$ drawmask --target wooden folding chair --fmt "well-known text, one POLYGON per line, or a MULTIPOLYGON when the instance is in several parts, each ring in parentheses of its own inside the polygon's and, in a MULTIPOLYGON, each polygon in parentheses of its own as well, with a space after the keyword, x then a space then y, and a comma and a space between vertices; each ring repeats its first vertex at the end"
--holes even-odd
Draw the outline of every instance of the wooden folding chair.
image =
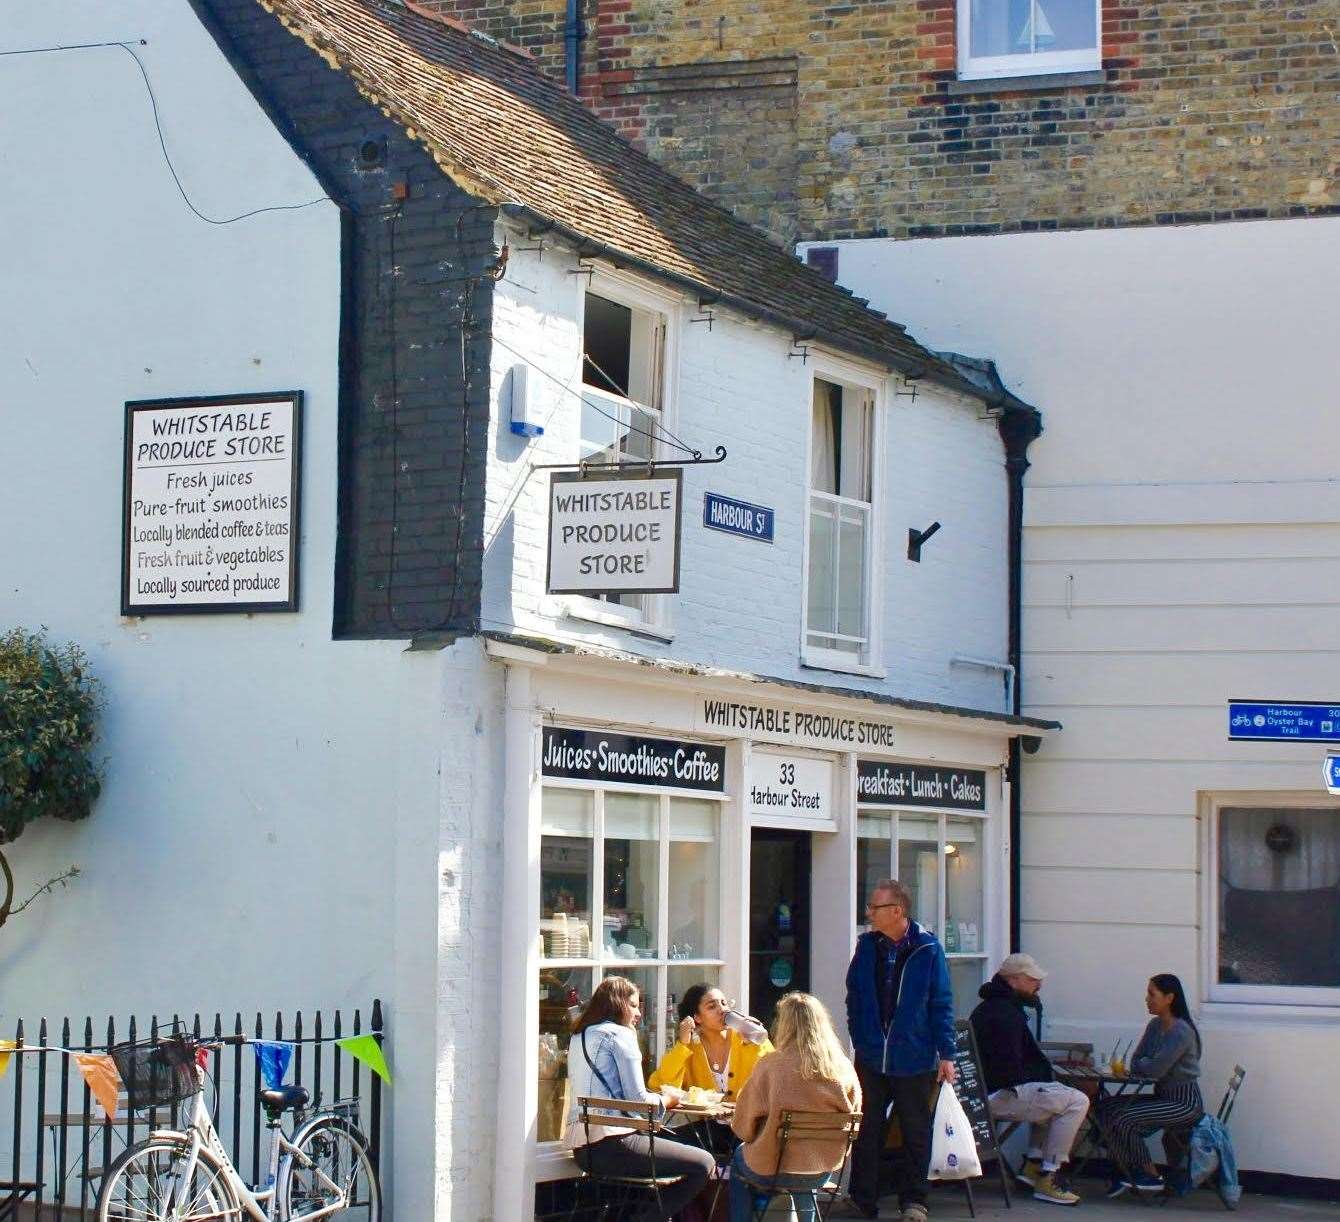
MULTIPOLYGON (((600 1191, 597 1207, 604 1205, 602 1216, 608 1215, 611 1208, 634 1203, 646 1194, 653 1195, 660 1217, 666 1217, 661 1198, 661 1188, 677 1182, 679 1175, 657 1175, 656 1170, 656 1146, 658 1127, 654 1119, 661 1106, 657 1103, 581 1095, 577 1100, 578 1113, 588 1144, 592 1144, 591 1127, 645 1134, 649 1142, 650 1175, 634 1176, 603 1173, 598 1170, 584 1170, 578 1182, 570 1218, 575 1218, 581 1208, 581 1184, 590 1183, 600 1191), (604 1201, 607 1189, 612 1189, 613 1201, 604 1201)), ((612 1217, 622 1217, 617 1211, 612 1217)))
POLYGON ((853 1146, 860 1129, 861 1113, 847 1113, 823 1111, 785 1110, 781 1113, 777 1162, 772 1176, 762 1181, 748 1180, 755 1195, 753 1213, 756 1222, 765 1218, 773 1196, 811 1191, 815 1198, 817 1218, 822 1222, 826 1219, 840 1193, 853 1146), (841 1163, 821 1187, 810 1189, 791 1189, 776 1185, 776 1180, 785 1173, 783 1169, 788 1145, 792 1140, 839 1139, 844 1143, 841 1163))

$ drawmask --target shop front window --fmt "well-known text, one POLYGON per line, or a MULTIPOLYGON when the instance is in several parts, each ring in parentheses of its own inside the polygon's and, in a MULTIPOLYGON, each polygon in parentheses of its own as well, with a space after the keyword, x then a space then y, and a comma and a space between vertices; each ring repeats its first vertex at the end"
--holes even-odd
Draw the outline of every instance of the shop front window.
POLYGON ((861 808, 857 823, 857 924, 865 923, 865 906, 876 884, 884 878, 895 878, 907 887, 913 900, 912 918, 939 937, 948 957, 957 1013, 964 1017, 976 1003, 985 968, 985 948, 983 854, 985 821, 982 817, 861 808))
POLYGON ((1208 925, 1212 938, 1212 998, 1247 1002, 1339 1005, 1340 1001, 1340 803, 1291 801, 1263 794, 1258 805, 1247 797, 1216 807, 1212 822, 1215 910, 1208 925))
POLYGON ((568 1104, 566 1056, 571 1023, 601 978, 616 974, 633 980, 641 995, 642 1016, 637 1032, 648 1077, 675 1033, 677 1001, 691 984, 720 978, 720 802, 632 791, 546 786, 542 793, 540 899, 539 1140, 559 1141, 568 1104))

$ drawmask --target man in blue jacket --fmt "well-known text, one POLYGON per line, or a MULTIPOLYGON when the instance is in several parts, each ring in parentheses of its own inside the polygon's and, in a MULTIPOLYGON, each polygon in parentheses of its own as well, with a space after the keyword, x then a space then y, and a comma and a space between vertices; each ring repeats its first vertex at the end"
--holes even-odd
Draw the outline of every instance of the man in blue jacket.
POLYGON ((903 1222, 926 1222, 933 1093, 937 1082, 954 1083, 954 1014, 947 960, 937 938, 911 919, 912 899, 906 887, 894 880, 883 880, 875 886, 866 908, 870 931, 860 935, 847 976, 847 1017, 862 1094, 863 1122, 853 1153, 849 1198, 857 1213, 871 1219, 878 1215, 879 1167, 887 1130, 886 1114, 891 1103, 902 1133, 897 1186, 903 1222))

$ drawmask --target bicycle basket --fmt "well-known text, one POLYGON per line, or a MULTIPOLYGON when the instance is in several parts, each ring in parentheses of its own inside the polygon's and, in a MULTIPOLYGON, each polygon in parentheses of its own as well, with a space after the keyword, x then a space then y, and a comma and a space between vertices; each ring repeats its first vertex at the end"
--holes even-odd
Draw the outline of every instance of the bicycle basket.
POLYGON ((113 1046, 109 1050, 125 1088, 130 1110, 140 1110, 169 1105, 194 1096, 201 1088, 197 1074, 194 1048, 184 1040, 174 1039, 160 1042, 129 1043, 113 1046))

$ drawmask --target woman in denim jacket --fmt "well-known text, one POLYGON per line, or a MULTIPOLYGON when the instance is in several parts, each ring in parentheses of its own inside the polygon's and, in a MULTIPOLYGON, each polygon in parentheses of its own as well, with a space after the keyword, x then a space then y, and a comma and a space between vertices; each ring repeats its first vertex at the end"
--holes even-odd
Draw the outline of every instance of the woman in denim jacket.
POLYGON ((654 1164, 650 1136, 592 1122, 587 1130, 578 1114, 577 1099, 590 1096, 658 1103, 661 1117, 670 1105, 647 1089, 643 1078, 641 1053, 634 1030, 641 1018, 639 990, 626 978, 614 976, 603 979, 576 1021, 568 1052, 568 1069, 571 1097, 565 1140, 582 1170, 609 1175, 679 1177, 661 1188, 659 1209, 653 1199, 636 1218, 649 1221, 676 1213, 698 1195, 716 1164, 708 1152, 664 1138, 656 1140, 654 1164))

